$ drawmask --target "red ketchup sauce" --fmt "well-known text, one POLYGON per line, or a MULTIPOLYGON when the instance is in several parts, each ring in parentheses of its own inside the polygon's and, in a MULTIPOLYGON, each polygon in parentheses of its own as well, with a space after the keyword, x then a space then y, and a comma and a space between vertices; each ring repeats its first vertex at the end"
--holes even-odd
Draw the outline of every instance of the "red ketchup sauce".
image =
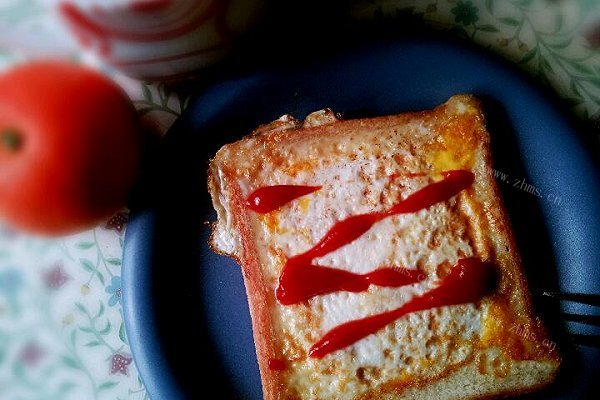
POLYGON ((277 209, 289 202, 320 189, 321 186, 282 185, 281 185, 261 187, 250 194, 246 200, 246 206, 256 212, 263 214, 268 213, 277 209))
POLYGON ((338 291, 361 292, 367 290, 370 285, 393 287, 398 287, 414 283, 425 279, 425 275, 421 271, 398 267, 391 267, 379 268, 367 274, 358 274, 338 269, 311 264, 309 260, 300 259, 294 260, 290 258, 284 267, 276 291, 276 296, 279 302, 284 305, 290 305, 306 301, 313 297, 338 291))
POLYGON ((366 232, 376 223, 387 217, 397 214, 414 212, 450 198, 471 185, 474 178, 472 172, 459 170, 446 172, 442 181, 431 184, 412 194, 395 205, 388 211, 363 214, 351 216, 334 224, 321 240, 314 246, 306 252, 289 258, 283 268, 276 292, 277 299, 281 304, 288 305, 305 301, 315 296, 342 290, 356 292, 367 290, 370 284, 381 286, 396 287, 414 283, 425 278, 420 272, 403 268, 388 268, 377 270, 365 275, 360 275, 337 269, 324 267, 312 264, 314 258, 323 256, 352 242, 366 232))
POLYGON ((321 358, 330 353, 348 346, 365 337, 376 332, 387 325, 407 314, 437 307, 476 302, 493 289, 495 282, 495 268, 490 263, 486 263, 474 258, 460 259, 439 286, 424 294, 414 298, 402 306, 393 310, 361 319, 348 322, 334 328, 324 335, 325 336, 310 348, 309 355, 315 358, 321 358))
POLYGON ((269 370, 276 371, 281 371, 285 370, 287 366, 285 361, 280 359, 278 359, 272 358, 268 360, 268 366, 269 370))
MULTIPOLYGON (((276 297, 281 304, 288 305, 304 302, 313 297, 339 291, 361 292, 367 290, 370 285, 397 287, 414 283, 426 278, 420 271, 397 267, 383 267, 366 274, 358 274, 338 269, 316 265, 312 261, 352 242, 366 232, 376 223, 392 215, 415 212, 447 200, 472 185, 475 176, 470 171, 456 170, 441 173, 444 179, 429 185, 408 196, 386 211, 361 214, 349 217, 334 224, 318 243, 304 253, 289 258, 283 268, 276 291, 276 297)), ((363 319, 349 322, 333 329, 311 348, 310 356, 320 358, 331 352, 347 346, 372 333, 408 313, 440 306, 465 303, 479 300, 488 289, 488 284, 491 268, 475 259, 464 259, 459 261, 439 287, 395 310, 363 319)), ((259 213, 268 213, 297 198, 318 190, 320 186, 279 185, 259 188, 247 198, 247 207, 259 213)))

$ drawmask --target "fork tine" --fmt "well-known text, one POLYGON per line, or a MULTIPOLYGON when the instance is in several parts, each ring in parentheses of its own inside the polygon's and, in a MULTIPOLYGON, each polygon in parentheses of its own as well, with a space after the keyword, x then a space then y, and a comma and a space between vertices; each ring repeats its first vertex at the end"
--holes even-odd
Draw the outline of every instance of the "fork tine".
POLYGON ((600 306, 600 295, 594 294, 571 293, 565 292, 561 292, 545 291, 541 294, 546 297, 558 300, 570 301, 595 306, 600 306))
POLYGON ((575 343, 576 344, 584 346, 600 348, 600 335, 573 334, 569 335, 575 343))
POLYGON ((600 326, 600 316, 592 315, 584 315, 569 313, 561 313, 562 319, 569 321, 577 322, 596 326, 600 326))

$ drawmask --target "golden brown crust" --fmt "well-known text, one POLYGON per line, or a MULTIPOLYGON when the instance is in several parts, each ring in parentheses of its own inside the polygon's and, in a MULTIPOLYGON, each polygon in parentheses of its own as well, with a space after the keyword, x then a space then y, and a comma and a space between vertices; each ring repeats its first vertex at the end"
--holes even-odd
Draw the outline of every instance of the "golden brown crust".
MULTIPOLYGON (((242 266, 243 277, 247 295, 259 368, 262 379, 264 399, 277 399, 281 389, 282 383, 279 378, 280 372, 269 369, 269 360, 279 358, 274 345, 272 328, 273 324, 271 320, 269 311, 272 307, 268 304, 273 301, 273 297, 269 292, 269 286, 264 283, 259 262, 256 257, 257 250, 251 247, 250 241, 244 241, 242 253, 230 255, 242 266)), ((248 219, 243 217, 247 214, 241 208, 245 203, 237 186, 231 186, 232 212, 236 219, 235 225, 243 238, 251 235, 248 219)), ((214 250, 222 253, 214 244, 211 237, 210 247, 214 250)), ((210 173, 209 185, 215 185, 214 178, 210 173)))
POLYGON ((509 388, 493 388, 494 393, 473 393, 465 390, 464 386, 481 384, 485 381, 476 382, 476 378, 483 375, 473 373, 474 361, 470 360, 446 370, 444 373, 433 378, 420 379, 409 382, 392 382, 376 389, 358 396, 356 400, 374 400, 406 398, 427 400, 431 398, 450 398, 464 400, 486 400, 511 397, 533 392, 547 386, 555 377, 556 373, 550 374, 547 378, 526 386, 520 381, 521 387, 509 388), (444 392, 448 392, 449 387, 455 390, 453 394, 444 396, 444 392), (422 394, 424 390, 428 392, 422 394))
MULTIPOLYGON (((470 357, 453 365, 449 364, 441 373, 424 377, 409 375, 391 379, 386 383, 362 392, 357 398, 428 398, 418 396, 434 388, 449 393, 445 398, 493 398, 530 391, 549 383, 555 376, 560 360, 555 344, 549 339, 540 321, 534 317, 526 281, 512 232, 493 174, 489 138, 478 102, 471 96, 459 94, 434 110, 358 120, 336 121, 327 116, 324 125, 310 123, 303 125, 289 116, 261 127, 241 141, 223 147, 212 162, 209 172, 209 189, 219 216, 219 223, 215 225, 211 245, 217 251, 232 256, 241 264, 247 291, 265 400, 303 398, 296 388, 289 386, 285 372, 269 368, 269 359, 282 359, 287 351, 289 364, 306 357, 306 350, 285 350, 285 334, 273 328, 277 324, 271 311, 276 307, 273 283, 262 274, 259 256, 261 250, 253 239, 252 223, 245 208, 239 178, 252 187, 266 184, 265 171, 279 171, 289 177, 301 177, 317 167, 319 160, 329 160, 342 155, 356 161, 368 153, 368 148, 382 144, 366 140, 358 146, 367 131, 393 135, 405 125, 420 123, 429 132, 437 133, 427 141, 418 137, 418 132, 410 134, 416 139, 406 141, 408 156, 387 148, 397 165, 425 165, 429 175, 434 177, 444 170, 465 168, 473 171, 476 177, 475 185, 461 194, 458 205, 461 218, 470 222, 469 235, 475 256, 495 263, 502 268, 497 294, 483 301, 479 308, 486 311, 482 317, 483 331, 470 357), (453 392, 446 385, 459 385, 465 377, 480 381, 488 387, 488 392, 453 392), (522 371, 541 371, 535 380, 510 381, 522 371), (296 148, 302 148, 302 155, 293 154, 296 148)), ((277 225, 276 215, 272 215, 265 223, 275 229, 277 225)), ((407 167, 399 175, 422 174, 407 167)))

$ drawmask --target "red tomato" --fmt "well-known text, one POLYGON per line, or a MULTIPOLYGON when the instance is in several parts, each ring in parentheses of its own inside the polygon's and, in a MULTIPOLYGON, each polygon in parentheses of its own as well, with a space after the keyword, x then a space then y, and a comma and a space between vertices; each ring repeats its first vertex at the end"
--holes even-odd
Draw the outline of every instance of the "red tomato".
POLYGON ((71 63, 50 61, 39 61, 16 67, 0 76, 0 217, 14 226, 34 232, 48 234, 64 234, 90 227, 107 217, 124 205, 137 174, 140 162, 140 131, 135 110, 127 95, 114 83, 95 71, 71 63))

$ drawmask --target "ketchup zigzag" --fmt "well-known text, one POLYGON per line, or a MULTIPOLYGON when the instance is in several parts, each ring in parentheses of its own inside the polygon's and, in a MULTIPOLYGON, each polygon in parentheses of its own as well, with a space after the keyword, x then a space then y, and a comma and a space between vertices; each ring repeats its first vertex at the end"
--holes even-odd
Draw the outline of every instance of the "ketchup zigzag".
MULTIPOLYGON (((283 268, 276 291, 276 297, 281 304, 288 305, 304 302, 313 297, 339 291, 361 292, 367 290, 370 285, 397 287, 417 282, 426 278, 418 271, 397 267, 383 267, 366 274, 360 274, 313 264, 314 259, 330 253, 352 242, 366 232, 376 223, 388 217, 398 214, 412 213, 449 199, 473 184, 474 176, 472 172, 464 170, 454 170, 441 173, 444 179, 429 185, 415 192, 386 211, 361 214, 349 217, 334 224, 318 243, 306 252, 289 258, 283 268)), ((394 310, 339 325, 330 331, 309 350, 310 357, 321 358, 332 352, 352 344, 409 313, 446 305, 462 304, 478 300, 489 291, 494 273, 494 267, 475 258, 461 259, 439 286, 394 310)), ((320 186, 279 185, 259 188, 248 197, 247 206, 257 212, 264 213, 272 211, 297 198, 318 190, 320 186)))

